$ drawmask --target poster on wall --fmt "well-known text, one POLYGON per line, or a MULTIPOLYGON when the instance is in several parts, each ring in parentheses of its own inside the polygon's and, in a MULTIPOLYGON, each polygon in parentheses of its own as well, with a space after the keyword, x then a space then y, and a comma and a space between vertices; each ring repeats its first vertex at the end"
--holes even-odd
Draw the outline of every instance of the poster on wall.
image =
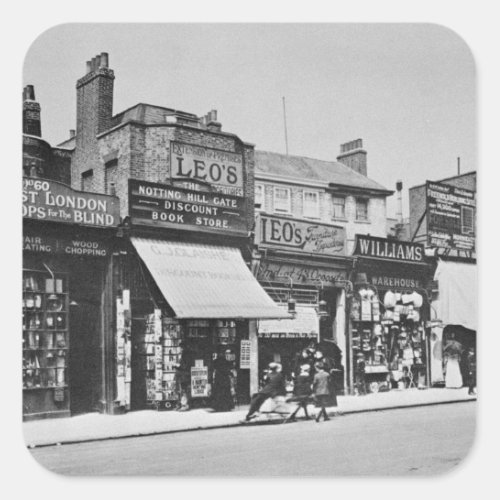
POLYGON ((470 251, 475 250, 475 229, 476 205, 475 192, 473 191, 449 185, 427 181, 426 186, 427 230, 427 242, 429 246, 443 248, 470 251))
POLYGON ((191 367, 191 397, 195 398, 198 397, 208 397, 209 394, 208 389, 208 367, 191 367))
POLYGON ((251 341, 249 340, 244 340, 244 339, 240 341, 240 369, 250 369, 250 361, 251 341))

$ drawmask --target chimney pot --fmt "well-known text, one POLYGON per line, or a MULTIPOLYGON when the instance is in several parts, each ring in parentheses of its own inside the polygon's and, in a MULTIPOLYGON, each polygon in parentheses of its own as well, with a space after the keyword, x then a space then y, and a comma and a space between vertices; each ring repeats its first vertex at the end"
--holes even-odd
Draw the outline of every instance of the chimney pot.
POLYGON ((91 63, 91 68, 92 72, 96 71, 97 67, 96 62, 96 58, 94 58, 96 57, 92 58, 91 63))
POLYGON ((106 68, 110 67, 109 66, 109 54, 106 52, 102 52, 100 56, 101 63, 101 67, 106 68))
POLYGON ((33 85, 27 85, 27 98, 34 101, 35 100, 35 96, 34 87, 33 85))
POLYGON ((70 138, 71 138, 75 137, 76 133, 75 129, 70 129, 70 138))
POLYGON ((86 74, 90 73, 92 70, 92 64, 91 60, 90 60, 86 62, 86 74))
POLYGON ((96 55, 95 59, 96 61, 96 70, 100 68, 101 66, 101 59, 100 55, 96 55))

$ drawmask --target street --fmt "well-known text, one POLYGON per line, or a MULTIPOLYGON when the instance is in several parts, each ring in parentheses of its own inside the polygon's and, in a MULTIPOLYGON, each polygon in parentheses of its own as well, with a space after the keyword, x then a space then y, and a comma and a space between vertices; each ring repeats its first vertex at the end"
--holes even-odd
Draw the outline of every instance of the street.
POLYGON ((30 450, 36 460, 50 471, 66 475, 156 475, 183 476, 390 476, 399 475, 433 475, 447 472, 465 458, 474 441, 476 403, 458 403, 337 416, 327 422, 301 421, 297 423, 269 425, 249 425, 231 428, 185 432, 180 433, 37 448, 30 450))

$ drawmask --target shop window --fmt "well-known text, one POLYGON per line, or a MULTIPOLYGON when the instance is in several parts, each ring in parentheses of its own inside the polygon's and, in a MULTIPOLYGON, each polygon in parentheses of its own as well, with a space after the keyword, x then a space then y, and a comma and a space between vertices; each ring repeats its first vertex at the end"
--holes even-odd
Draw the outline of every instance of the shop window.
POLYGON ((475 232, 475 217, 474 208, 465 206, 461 206, 461 230, 462 234, 469 234, 473 235, 475 232))
POLYGON ((274 211, 278 213, 291 213, 291 196, 290 189, 288 188, 274 187, 274 211))
POLYGON ((307 191, 303 191, 303 213, 304 217, 319 218, 319 195, 317 192, 307 191))
POLYGON ((89 192, 93 191, 93 170, 91 169, 82 173, 81 178, 81 190, 89 192))
POLYGON ((119 160, 115 159, 110 161, 105 164, 105 194, 114 195, 116 194, 117 177, 118 169, 118 161, 119 160))
POLYGON ((333 215, 332 213, 334 219, 345 219, 345 197, 333 197, 332 199, 333 213, 333 215))
POLYGON ((264 185, 260 184, 255 184, 255 207, 256 209, 264 211, 265 209, 265 190, 264 185))
POLYGON ((368 219, 368 200, 364 199, 357 199, 356 202, 356 220, 361 221, 367 221, 368 219))

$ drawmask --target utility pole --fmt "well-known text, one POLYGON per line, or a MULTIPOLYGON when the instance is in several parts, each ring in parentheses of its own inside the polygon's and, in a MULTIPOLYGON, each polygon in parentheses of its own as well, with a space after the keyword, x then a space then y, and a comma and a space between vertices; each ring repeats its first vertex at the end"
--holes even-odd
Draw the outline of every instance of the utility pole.
POLYGON ((288 144, 287 131, 286 112, 285 97, 282 97, 283 106, 284 126, 285 138, 286 154, 288 157, 288 144))

